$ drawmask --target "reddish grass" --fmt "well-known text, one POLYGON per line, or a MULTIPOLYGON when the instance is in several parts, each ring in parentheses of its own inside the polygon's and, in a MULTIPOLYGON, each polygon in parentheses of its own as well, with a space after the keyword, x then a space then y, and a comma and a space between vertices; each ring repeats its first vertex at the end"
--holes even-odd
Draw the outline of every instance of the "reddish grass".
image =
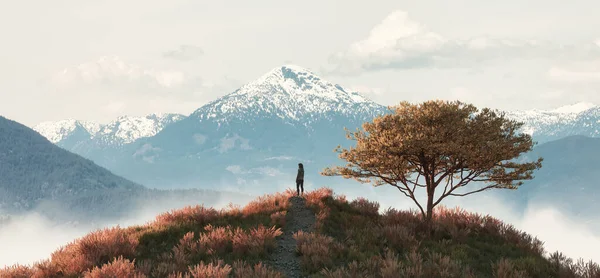
POLYGON ((207 208, 198 204, 197 206, 187 206, 181 209, 175 210, 158 215, 153 225, 158 226, 167 226, 177 224, 185 224, 204 225, 220 217, 220 212, 212 208, 207 208))
POLYGON ((282 193, 268 194, 261 196, 254 200, 248 203, 241 211, 244 216, 255 214, 270 214, 285 210, 289 207, 289 198, 295 195, 293 191, 289 190, 282 193))
POLYGON ((28 278, 32 277, 35 273, 35 269, 29 266, 22 265, 16 264, 16 265, 4 267, 4 268, 0 270, 1 277, 12 278, 28 278))
POLYGON ((146 278, 146 275, 139 272, 135 269, 134 261, 130 261, 120 256, 109 263, 105 264, 101 267, 95 267, 90 271, 84 273, 85 278, 105 278, 109 277, 130 278, 146 278))
MULTIPOLYGON (((391 208, 379 214, 379 204, 360 198, 349 202, 345 196, 335 196, 330 188, 323 188, 305 193, 306 204, 315 212, 317 220, 315 233, 296 232, 297 248, 304 272, 328 277, 475 277, 482 265, 464 264, 464 247, 483 234, 493 241, 478 244, 495 244, 499 241, 514 252, 520 252, 528 257, 499 258, 493 257, 486 261, 486 273, 495 277, 528 277, 531 271, 538 271, 543 266, 555 269, 559 277, 600 277, 600 267, 593 262, 573 261, 558 253, 553 254, 544 265, 538 259, 545 253, 539 240, 492 217, 467 212, 461 209, 436 208, 431 226, 423 226, 420 214, 415 211, 398 211, 391 208), (470 267, 479 268, 477 272, 470 267)), ((234 205, 219 211, 201 206, 191 206, 159 215, 153 223, 124 229, 117 227, 93 232, 55 251, 50 259, 28 266, 15 265, 0 270, 0 277, 182 277, 283 277, 279 273, 256 261, 264 257, 276 246, 276 238, 282 234, 281 229, 285 224, 290 197, 295 195, 295 191, 289 190, 283 193, 262 196, 242 208, 234 205), (141 239, 149 235, 155 240, 169 240, 170 244, 162 250, 154 253, 140 250, 141 239)))
POLYGON ((118 227, 104 229, 93 232, 63 247, 51 254, 50 267, 57 271, 66 275, 72 275, 79 274, 95 266, 101 265, 119 256, 129 257, 133 257, 138 243, 137 238, 127 234, 124 230, 118 227))

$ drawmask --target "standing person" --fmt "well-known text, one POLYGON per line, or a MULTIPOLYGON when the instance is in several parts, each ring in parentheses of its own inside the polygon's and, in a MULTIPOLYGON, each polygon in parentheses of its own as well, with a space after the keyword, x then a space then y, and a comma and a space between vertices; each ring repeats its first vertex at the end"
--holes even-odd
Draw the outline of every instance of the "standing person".
POLYGON ((303 195, 304 188, 303 190, 304 174, 304 170, 302 162, 297 165, 299 166, 297 175, 296 179, 297 191, 299 197, 301 192, 303 195))

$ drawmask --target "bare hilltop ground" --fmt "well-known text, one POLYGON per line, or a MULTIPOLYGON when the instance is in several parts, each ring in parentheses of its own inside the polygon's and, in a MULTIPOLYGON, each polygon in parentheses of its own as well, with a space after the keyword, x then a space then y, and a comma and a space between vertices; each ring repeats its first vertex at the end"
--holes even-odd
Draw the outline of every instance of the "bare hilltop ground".
POLYGON ((600 277, 600 267, 593 262, 573 261, 558 253, 546 255, 540 241, 490 216, 484 216, 457 209, 438 208, 431 225, 424 225, 419 215, 413 211, 399 211, 392 209, 381 212, 377 203, 362 199, 350 201, 324 188, 309 192, 300 198, 290 191, 260 197, 243 207, 234 206, 221 210, 201 206, 189 207, 164 213, 149 224, 124 228, 118 227, 96 231, 76 240, 54 252, 48 259, 30 266, 15 265, 0 270, 0 277, 261 277, 511 277, 600 277))

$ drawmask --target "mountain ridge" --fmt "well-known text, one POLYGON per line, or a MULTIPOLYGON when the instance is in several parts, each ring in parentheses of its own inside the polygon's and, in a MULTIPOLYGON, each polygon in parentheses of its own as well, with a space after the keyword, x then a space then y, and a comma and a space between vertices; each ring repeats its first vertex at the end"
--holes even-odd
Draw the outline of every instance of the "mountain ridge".
POLYGON ((56 144, 68 138, 79 130, 77 129, 83 129, 89 135, 84 139, 94 140, 108 145, 112 144, 119 145, 131 143, 138 139, 155 135, 167 125, 180 120, 186 117, 182 114, 170 113, 153 113, 145 116, 120 116, 114 120, 106 124, 101 124, 89 121, 82 121, 71 119, 67 119, 54 122, 46 121, 34 126, 33 129, 52 142, 56 144))
POLYGON ((311 71, 295 65, 285 65, 271 70, 257 79, 245 84, 237 90, 204 105, 192 113, 189 117, 195 117, 200 120, 216 118, 221 122, 234 119, 239 120, 248 116, 261 116, 261 114, 273 114, 290 122, 298 122, 328 113, 340 113, 348 115, 355 113, 361 113, 373 110, 383 109, 383 106, 372 101, 357 92, 347 92, 341 85, 331 83, 317 76, 311 71))

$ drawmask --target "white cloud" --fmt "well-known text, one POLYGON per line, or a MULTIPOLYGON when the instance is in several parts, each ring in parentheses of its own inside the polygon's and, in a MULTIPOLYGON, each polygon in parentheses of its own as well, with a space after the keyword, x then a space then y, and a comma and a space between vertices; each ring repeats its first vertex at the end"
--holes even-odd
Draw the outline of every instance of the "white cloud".
POLYGON ((357 86, 352 86, 348 87, 348 91, 358 92, 364 95, 369 96, 377 96, 384 95, 386 91, 385 89, 376 87, 372 87, 360 85, 355 85, 357 86))
POLYGON ((234 135, 230 137, 226 137, 221 139, 221 143, 218 150, 221 153, 227 152, 228 150, 232 149, 236 146, 236 142, 239 141, 239 148, 242 150, 248 150, 252 148, 249 144, 249 139, 244 138, 242 137, 237 134, 234 135))
POLYGON ((150 144, 146 143, 148 144, 145 144, 137 150, 136 151, 133 155, 134 159, 141 156, 142 160, 148 163, 154 163, 154 159, 158 156, 158 152, 162 149, 154 147, 150 144))
POLYGON ((429 30, 428 27, 411 19, 406 11, 397 10, 390 14, 372 29, 365 39, 352 43, 346 50, 333 54, 330 58, 331 65, 327 71, 334 73, 352 74, 364 71, 392 68, 400 69, 429 68, 470 68, 488 61, 524 58, 568 58, 577 59, 593 57, 600 57, 600 49, 597 42, 579 45, 563 45, 545 41, 503 38, 496 38, 489 36, 480 36, 464 39, 451 38, 429 30))
POLYGON ((76 90, 82 93, 103 90, 114 90, 130 94, 141 93, 145 94, 154 93, 162 94, 179 90, 192 90, 201 88, 201 81, 199 77, 190 76, 182 71, 167 69, 148 69, 141 66, 125 62, 117 56, 103 56, 96 61, 82 64, 63 69, 52 76, 51 83, 58 91, 71 90, 76 90))
POLYGON ((165 58, 172 59, 180 61, 190 61, 196 59, 204 54, 204 51, 200 47, 193 45, 181 45, 178 49, 165 52, 163 55, 165 58))
POLYGON ((230 165, 226 167, 226 170, 234 174, 240 174, 247 173, 247 171, 243 171, 240 165, 230 165))
POLYGON ((284 174, 278 169, 271 167, 259 167, 253 169, 253 172, 261 174, 265 176, 269 176, 272 177, 282 175, 284 174))
POLYGON ((210 83, 204 82, 202 78, 194 73, 193 69, 182 70, 159 67, 147 67, 126 62, 117 56, 105 56, 93 62, 85 63, 67 68, 56 73, 42 82, 39 91, 44 93, 40 96, 46 99, 45 106, 53 109, 55 116, 51 119, 47 118, 43 121, 75 118, 104 123, 123 115, 140 116, 155 113, 174 113, 189 114, 204 104, 225 93, 232 91, 239 85, 238 81, 227 78, 212 79, 210 83))

